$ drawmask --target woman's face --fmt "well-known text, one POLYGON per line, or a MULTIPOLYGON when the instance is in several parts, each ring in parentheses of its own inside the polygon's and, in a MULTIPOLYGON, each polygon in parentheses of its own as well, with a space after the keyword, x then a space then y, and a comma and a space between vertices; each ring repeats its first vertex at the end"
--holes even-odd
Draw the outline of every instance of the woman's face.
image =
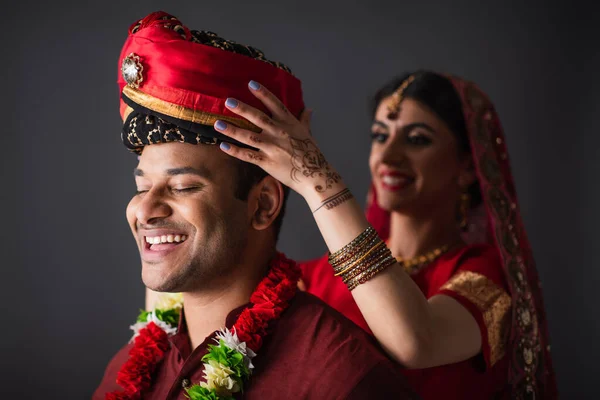
POLYGON ((388 118, 391 96, 383 100, 377 109, 372 128, 372 145, 369 164, 376 191, 379 206, 388 211, 396 211, 408 214, 427 212, 431 210, 439 210, 439 207, 447 208, 448 212, 455 212, 460 194, 474 182, 475 176, 471 166, 470 158, 460 152, 456 137, 439 117, 420 102, 409 98, 403 100, 396 119, 388 118))

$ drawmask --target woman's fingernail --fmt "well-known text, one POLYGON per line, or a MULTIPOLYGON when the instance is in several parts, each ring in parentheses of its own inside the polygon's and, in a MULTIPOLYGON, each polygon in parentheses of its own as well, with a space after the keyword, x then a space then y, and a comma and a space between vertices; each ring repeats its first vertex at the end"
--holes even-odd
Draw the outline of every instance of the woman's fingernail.
POLYGON ((222 150, 227 151, 230 149, 230 145, 229 144, 225 142, 221 142, 220 147, 222 150))
POLYGON ((257 90, 261 87, 259 83, 253 80, 251 80, 248 85, 252 90, 257 90))
POLYGON ((225 130, 227 129, 227 125, 224 121, 218 120, 215 125, 215 127, 219 130, 225 130))
POLYGON ((231 98, 227 98, 226 102, 225 103, 227 107, 232 108, 236 108, 238 105, 238 101, 236 100, 231 98))

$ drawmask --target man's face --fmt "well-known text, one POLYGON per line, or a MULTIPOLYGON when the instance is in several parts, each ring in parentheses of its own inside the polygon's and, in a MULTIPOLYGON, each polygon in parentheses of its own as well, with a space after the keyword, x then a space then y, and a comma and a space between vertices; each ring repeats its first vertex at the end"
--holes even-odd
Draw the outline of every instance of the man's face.
POLYGON ((127 208, 127 218, 140 251, 142 263, 142 279, 146 286, 152 290, 166 292, 179 292, 199 290, 230 271, 240 259, 246 246, 250 223, 247 203, 235 198, 234 190, 237 179, 237 174, 233 160, 214 146, 177 143, 167 143, 145 146, 134 174, 138 192, 132 199, 127 208))

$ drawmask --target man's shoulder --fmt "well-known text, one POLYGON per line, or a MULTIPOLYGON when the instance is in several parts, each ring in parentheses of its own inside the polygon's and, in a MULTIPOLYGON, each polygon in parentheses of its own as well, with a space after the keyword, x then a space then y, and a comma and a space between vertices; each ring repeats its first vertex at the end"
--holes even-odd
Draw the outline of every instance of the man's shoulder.
POLYGON ((317 317, 330 324, 335 325, 339 325, 351 335, 356 335, 361 338, 372 338, 369 334, 338 311, 316 296, 310 293, 299 291, 294 298, 289 308, 286 312, 288 314, 283 317, 294 318, 305 318, 312 319, 317 317))
POLYGON ((134 344, 129 343, 120 348, 120 349, 113 357, 106 368, 103 378, 92 398, 94 400, 105 399, 105 394, 114 391, 121 391, 124 389, 116 383, 118 373, 121 368, 129 358, 129 353, 133 345, 134 344))
POLYGON ((286 376, 285 385, 277 384, 279 390, 289 394, 302 388, 301 392, 292 393, 299 398, 353 399, 358 394, 364 395, 374 384, 379 386, 376 393, 397 398, 409 398, 400 367, 387 358, 377 344, 374 338, 340 313, 313 295, 303 292, 299 292, 274 326, 272 332, 260 352, 264 358, 257 357, 257 375, 253 380, 253 390, 260 391, 265 390, 265 383, 280 380, 282 376, 286 376))
POLYGON ((357 349, 361 356, 375 363, 386 359, 374 338, 342 314, 312 294, 304 292, 298 292, 288 309, 283 315, 278 324, 285 328, 292 328, 298 336, 302 336, 304 342, 308 342, 312 344, 313 351, 329 349, 335 343, 339 357, 347 357, 346 353, 351 353, 356 356, 357 349), (355 348, 360 345, 360 349, 355 348))

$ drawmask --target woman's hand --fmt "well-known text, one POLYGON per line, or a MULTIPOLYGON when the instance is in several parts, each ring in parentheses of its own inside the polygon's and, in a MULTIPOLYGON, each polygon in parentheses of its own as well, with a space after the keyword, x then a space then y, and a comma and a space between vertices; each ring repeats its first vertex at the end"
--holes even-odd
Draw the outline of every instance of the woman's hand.
POLYGON ((248 120, 261 129, 263 133, 257 133, 237 127, 220 120, 215 122, 214 129, 242 143, 249 145, 259 150, 245 149, 226 142, 221 143, 221 149, 232 156, 260 167, 278 180, 303 196, 312 208, 344 187, 340 175, 330 166, 313 139, 310 130, 310 111, 305 110, 298 121, 280 100, 267 89, 256 82, 252 81, 248 84, 250 91, 271 111, 272 117, 253 107, 234 99, 227 99, 226 104, 229 110, 248 120))

